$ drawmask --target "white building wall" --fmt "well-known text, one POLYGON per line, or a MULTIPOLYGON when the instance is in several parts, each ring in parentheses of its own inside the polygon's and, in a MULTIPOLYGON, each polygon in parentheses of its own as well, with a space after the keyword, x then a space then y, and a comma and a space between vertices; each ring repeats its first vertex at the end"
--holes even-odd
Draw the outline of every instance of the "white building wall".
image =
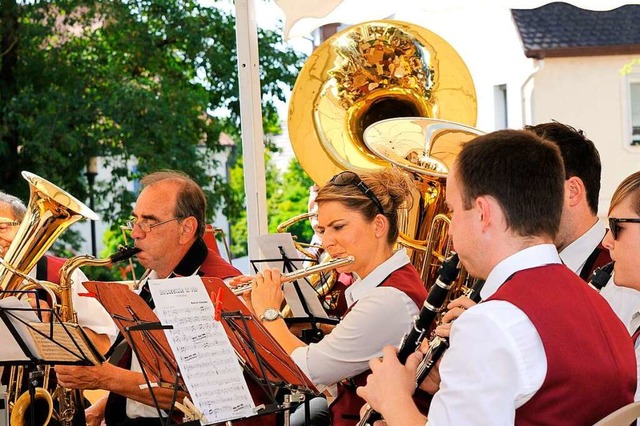
POLYGON ((538 123, 554 119, 585 131, 587 136, 594 142, 599 150, 603 167, 599 214, 605 217, 612 194, 618 184, 628 175, 640 169, 640 147, 629 146, 627 81, 628 77, 621 72, 624 65, 629 63, 637 56, 629 55, 565 58, 548 58, 540 72, 535 75, 532 98, 533 122, 538 123))

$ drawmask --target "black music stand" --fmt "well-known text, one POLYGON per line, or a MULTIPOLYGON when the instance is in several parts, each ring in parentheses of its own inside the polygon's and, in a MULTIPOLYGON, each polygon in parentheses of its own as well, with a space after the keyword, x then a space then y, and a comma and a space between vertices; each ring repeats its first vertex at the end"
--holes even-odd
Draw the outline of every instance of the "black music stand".
MULTIPOLYGON (((221 280, 213 278, 202 278, 208 294, 222 294, 223 310, 221 317, 224 328, 248 377, 266 396, 266 400, 256 402, 256 396, 252 395, 258 408, 257 415, 269 414, 287 409, 276 401, 277 390, 283 387, 300 389, 310 393, 318 394, 313 385, 297 367, 286 353, 250 313, 246 307, 221 280)), ((141 298, 122 284, 87 282, 85 288, 96 295, 100 302, 111 315, 125 338, 137 355, 160 419, 162 415, 154 396, 152 382, 172 386, 177 396, 178 389, 186 391, 186 386, 180 373, 179 366, 163 331, 173 326, 160 324, 157 317, 141 298)), ((168 425, 171 418, 169 413, 168 425)))
MULTIPOLYGON (((314 314, 303 291, 301 285, 308 285, 311 289, 313 287, 307 277, 303 277, 304 284, 302 284, 297 280, 291 283, 295 291, 297 298, 306 316, 285 318, 286 324, 309 324, 311 328, 302 330, 302 340, 306 343, 314 343, 320 341, 324 334, 317 324, 323 324, 336 325, 340 320, 325 317, 321 317, 314 314)), ((292 257, 284 245, 275 245, 280 257, 256 260, 250 261, 255 273, 259 271, 257 264, 262 263, 267 263, 273 265, 278 265, 279 269, 284 273, 290 273, 302 268, 302 262, 311 262, 318 263, 313 259, 292 257)), ((317 291, 314 291, 317 297, 317 291)))
MULTIPOLYGON (((97 365, 105 361, 102 355, 82 329, 76 324, 64 323, 53 309, 43 309, 39 307, 39 301, 36 294, 36 307, 32 308, 29 304, 20 302, 17 298, 0 298, 0 334, 2 338, 2 347, 0 359, 0 366, 10 365, 12 366, 21 365, 29 367, 28 389, 31 399, 35 401, 35 390, 43 376, 42 371, 35 369, 40 366, 67 365, 97 365), (51 314, 51 320, 47 322, 42 322, 38 319, 44 312, 51 314)), ((36 404, 30 404, 30 416, 31 424, 35 424, 36 412, 36 404)), ((36 293, 32 291, 10 291, 15 294, 36 293)))

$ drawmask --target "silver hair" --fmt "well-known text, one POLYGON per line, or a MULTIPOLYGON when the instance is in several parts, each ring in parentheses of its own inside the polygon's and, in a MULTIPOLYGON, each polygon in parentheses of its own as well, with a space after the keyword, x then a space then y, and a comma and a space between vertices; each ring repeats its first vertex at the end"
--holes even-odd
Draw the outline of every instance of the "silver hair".
POLYGON ((12 195, 0 191, 0 203, 8 204, 11 208, 14 216, 17 221, 21 222, 26 214, 26 207, 24 203, 18 198, 12 195))

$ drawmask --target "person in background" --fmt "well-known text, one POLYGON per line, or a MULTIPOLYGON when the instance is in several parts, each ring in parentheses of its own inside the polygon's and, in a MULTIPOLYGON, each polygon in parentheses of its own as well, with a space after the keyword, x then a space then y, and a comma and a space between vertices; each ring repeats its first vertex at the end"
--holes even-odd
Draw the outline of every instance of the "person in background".
MULTIPOLYGON (((610 262, 609 251, 601 244, 607 230, 604 225, 598 218, 598 202, 601 184, 601 163, 599 154, 593 142, 587 138, 582 130, 578 130, 568 125, 553 121, 524 128, 557 145, 563 158, 565 173, 565 190, 564 203, 559 232, 555 242, 562 260, 567 266, 584 280, 588 282, 594 270, 610 262)), ((611 280, 601 291, 601 294, 610 304, 623 323, 628 326, 636 306, 640 301, 640 294, 630 289, 613 285, 611 280)))
MULTIPOLYGON (((608 215, 609 219, 609 230, 604 239, 603 244, 610 252, 612 258, 615 262, 613 280, 616 285, 640 294, 640 270, 637 265, 640 254, 640 172, 635 172, 622 181, 613 194, 608 215)), ((640 339, 640 303, 636 297, 636 305, 631 317, 630 325, 637 358, 638 384, 640 385, 640 339)), ((640 387, 636 390, 635 401, 640 400, 640 387)))
MULTIPOLYGON (((528 423, 575 425, 592 424, 633 400, 636 384, 636 360, 628 333, 605 300, 562 263, 554 244, 561 222, 565 179, 559 148, 527 131, 504 130, 483 135, 464 145, 447 178, 447 204, 452 214, 449 232, 461 262, 470 275, 485 280, 481 295, 483 302, 464 311, 451 326, 450 345, 438 368, 426 383, 434 395, 428 413, 428 425, 494 425, 528 423)), ((374 409, 383 415, 388 425, 423 425, 427 420, 412 400, 419 354, 411 355, 404 366, 399 363, 393 348, 386 348, 383 360, 371 359, 372 374, 358 392, 374 409)))
MULTIPOLYGON (((115 339, 117 332, 117 327, 99 302, 92 297, 86 296, 87 292, 82 283, 89 280, 80 269, 76 269, 71 277, 72 285, 72 299, 74 309, 77 313, 79 323, 99 350, 104 354, 115 339)), ((4 254, 16 236, 19 226, 26 213, 26 207, 20 199, 0 191, 0 255, 4 254)), ((66 260, 49 254, 45 254, 38 262, 36 266, 29 274, 32 278, 49 281, 60 285, 60 269, 66 260)))

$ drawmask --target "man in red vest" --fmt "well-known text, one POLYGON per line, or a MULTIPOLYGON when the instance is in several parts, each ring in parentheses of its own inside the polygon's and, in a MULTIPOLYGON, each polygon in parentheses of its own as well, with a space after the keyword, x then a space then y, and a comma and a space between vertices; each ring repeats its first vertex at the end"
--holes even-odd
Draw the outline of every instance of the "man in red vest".
MULTIPOLYGON (((553 243, 560 227, 565 181, 561 158, 557 147, 526 131, 504 130, 479 137, 464 146, 447 179, 447 203, 453 215, 449 231, 456 251, 469 274, 486 280, 481 296, 484 302, 470 308, 457 318, 451 328, 450 345, 438 369, 441 381, 430 388, 436 391, 428 415, 428 425, 459 425, 548 424, 579 425, 592 424, 633 400, 636 385, 635 354, 628 332, 605 301, 562 263, 553 243)), ((405 367, 399 364, 392 348, 387 348, 383 359, 369 362, 373 373, 359 393, 391 425, 424 425, 426 420, 411 400, 419 355, 411 355, 405 367)))
MULTIPOLYGON (((137 199, 129 225, 135 246, 142 250, 136 255, 141 265, 151 270, 150 278, 164 278, 197 275, 224 279, 241 275, 239 271, 223 259, 204 242, 206 202, 205 193, 192 179, 180 172, 164 171, 150 174, 141 180, 142 191, 137 199)), ((104 389, 109 391, 109 396, 99 401, 86 410, 87 423, 98 425, 104 419, 107 425, 160 425, 166 422, 158 417, 151 393, 144 385, 145 380, 135 356, 124 355, 125 361, 116 366, 108 363, 93 367, 57 366, 56 371, 59 382, 66 387, 74 389, 104 389)), ((168 409, 174 397, 174 390, 160 387, 154 390, 160 408, 168 409)), ((153 309, 153 301, 147 286, 143 286, 141 296, 153 309)), ((267 424, 260 418, 238 422, 238 425, 267 424)))
MULTIPOLYGON (((563 159, 565 171, 565 190, 564 205, 559 232, 555 242, 563 263, 587 282, 593 271, 611 261, 609 253, 602 244, 606 231, 604 224, 599 220, 597 214, 601 175, 601 164, 599 154, 593 142, 587 138, 582 131, 558 122, 550 122, 524 128, 558 146, 563 159)), ((607 300, 624 324, 629 326, 631 318, 640 302, 640 294, 632 289, 616 286, 611 279, 601 291, 601 295, 607 300)))

